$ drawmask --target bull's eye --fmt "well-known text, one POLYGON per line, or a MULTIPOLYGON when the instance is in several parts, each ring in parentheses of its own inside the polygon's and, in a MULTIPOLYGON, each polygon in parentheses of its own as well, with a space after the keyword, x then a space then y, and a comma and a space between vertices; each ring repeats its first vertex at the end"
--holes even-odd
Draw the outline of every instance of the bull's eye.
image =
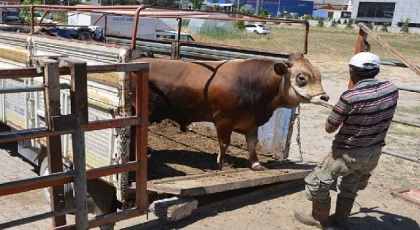
POLYGON ((299 87, 303 87, 307 85, 308 81, 307 77, 303 75, 300 75, 296 78, 296 82, 299 87))

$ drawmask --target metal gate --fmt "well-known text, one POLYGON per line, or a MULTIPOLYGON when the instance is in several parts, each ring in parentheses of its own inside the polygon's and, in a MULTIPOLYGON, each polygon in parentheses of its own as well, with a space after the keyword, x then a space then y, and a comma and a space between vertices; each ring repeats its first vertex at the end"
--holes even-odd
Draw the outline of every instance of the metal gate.
POLYGON ((0 143, 11 142, 46 137, 49 163, 50 175, 0 184, 0 196, 24 192, 42 188, 51 187, 51 207, 53 211, 0 224, 0 229, 16 226, 52 217, 54 229, 84 229, 97 227, 141 215, 147 210, 147 129, 148 76, 149 65, 145 63, 99 65, 87 66, 86 62, 64 57, 36 57, 31 60, 37 68, 9 69, 0 69, 0 79, 8 79, 31 78, 43 76, 44 86, 22 87, 16 87, 12 92, 8 89, 1 90, 0 93, 10 93, 44 91, 45 105, 45 116, 46 128, 38 128, 5 132, 0 133, 0 143), (135 72, 139 80, 136 81, 136 112, 134 116, 89 122, 88 117, 87 72, 92 73, 115 72, 135 72), (104 216, 88 221, 86 202, 87 196, 87 180, 130 171, 136 171, 136 207, 104 216), (126 126, 135 126, 137 138, 135 145, 135 160, 127 163, 86 170, 85 141, 85 132, 126 126), (60 87, 59 77, 64 74, 70 74, 71 80, 69 85, 71 102, 71 113, 67 115, 61 115, 60 108, 60 87), (72 134, 72 140, 74 169, 63 173, 61 135, 72 134), (64 184, 74 182, 75 198, 75 206, 65 208, 64 203, 64 184), (75 213, 76 225, 66 225, 65 214, 75 213))

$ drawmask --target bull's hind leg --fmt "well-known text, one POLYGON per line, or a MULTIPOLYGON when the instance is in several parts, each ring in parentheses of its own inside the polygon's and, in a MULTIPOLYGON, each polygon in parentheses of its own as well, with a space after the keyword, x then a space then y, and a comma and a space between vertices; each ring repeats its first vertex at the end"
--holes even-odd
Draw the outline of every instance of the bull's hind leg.
POLYGON ((249 134, 245 135, 249 153, 249 159, 252 165, 252 169, 257 171, 261 171, 266 169, 265 167, 260 164, 256 151, 256 146, 258 142, 258 127, 257 129, 249 134))
POLYGON ((219 144, 220 150, 218 155, 217 162, 219 166, 219 170, 223 170, 222 169, 225 159, 225 154, 227 149, 230 144, 230 140, 233 129, 232 123, 228 120, 224 119, 222 120, 218 120, 215 124, 216 127, 219 144))

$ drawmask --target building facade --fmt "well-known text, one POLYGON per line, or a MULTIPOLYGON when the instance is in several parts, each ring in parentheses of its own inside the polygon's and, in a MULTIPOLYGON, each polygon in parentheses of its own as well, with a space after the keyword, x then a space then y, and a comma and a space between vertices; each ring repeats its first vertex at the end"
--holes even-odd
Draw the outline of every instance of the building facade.
POLYGON ((362 22, 374 22, 378 24, 389 23, 394 27, 402 24, 406 19, 410 19, 410 27, 420 27, 420 4, 419 0, 353 0, 352 18, 362 22))
MULTIPOLYGON (((276 16, 282 12, 283 11, 286 13, 290 14, 294 14, 298 16, 302 16, 306 14, 311 15, 313 10, 314 5, 314 1, 294 0, 261 0, 260 7, 261 5, 261 9, 264 9, 268 11, 270 15, 276 16)), ((253 6, 255 9, 256 5, 256 0, 239 0, 241 5, 249 4, 253 6)))

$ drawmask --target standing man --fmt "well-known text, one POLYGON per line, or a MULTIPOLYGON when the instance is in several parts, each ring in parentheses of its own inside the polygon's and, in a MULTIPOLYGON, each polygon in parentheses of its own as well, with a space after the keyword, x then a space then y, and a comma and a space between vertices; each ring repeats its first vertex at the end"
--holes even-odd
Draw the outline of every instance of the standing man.
POLYGON ((378 56, 369 52, 362 52, 353 56, 349 63, 350 76, 355 88, 343 92, 333 109, 325 124, 326 133, 332 133, 339 129, 332 144, 332 152, 316 167, 312 173, 305 178, 305 190, 308 200, 312 201, 312 212, 305 214, 295 211, 295 218, 302 223, 320 228, 339 229, 347 229, 347 221, 358 191, 363 189, 367 186, 370 173, 377 165, 381 154, 382 148, 385 144, 384 140, 395 112, 399 95, 397 87, 389 81, 381 82, 374 78, 380 72, 380 60, 378 56), (329 190, 331 185, 337 178, 338 193, 335 214, 329 218, 331 202, 329 190))

